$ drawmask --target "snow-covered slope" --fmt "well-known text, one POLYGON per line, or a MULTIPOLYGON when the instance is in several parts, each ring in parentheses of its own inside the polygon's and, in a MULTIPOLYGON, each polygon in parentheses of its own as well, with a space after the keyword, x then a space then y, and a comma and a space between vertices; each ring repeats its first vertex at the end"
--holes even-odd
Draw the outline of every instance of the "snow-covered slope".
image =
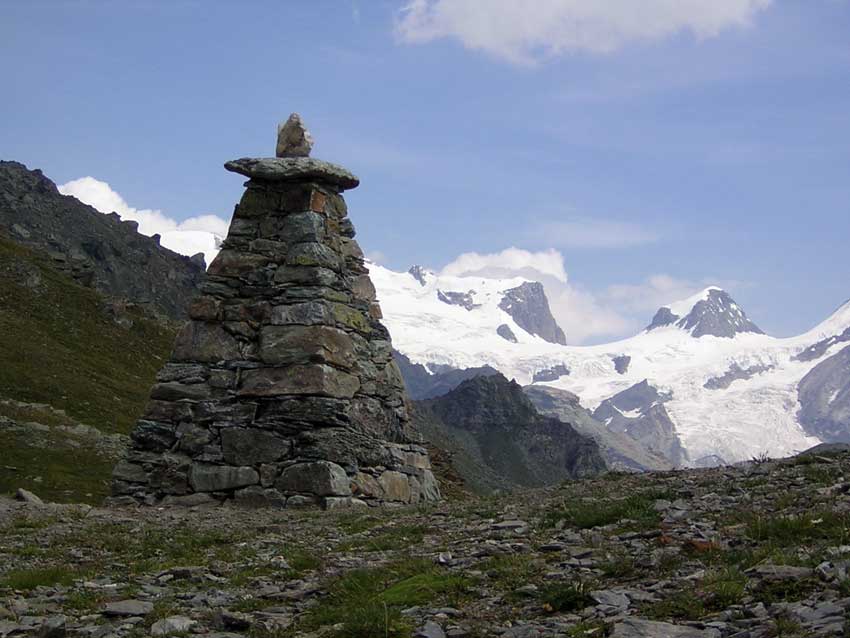
MULTIPOLYGON (((848 345, 850 322, 850 301, 820 325, 798 337, 779 339, 762 334, 726 292, 713 286, 690 299, 665 307, 674 320, 658 324, 631 338, 608 344, 583 347, 554 344, 527 332, 499 306, 506 293, 527 281, 521 278, 500 280, 477 277, 444 277, 422 269, 402 274, 371 264, 371 274, 395 347, 415 363, 466 368, 489 365, 523 384, 531 384, 535 376, 554 379, 543 383, 576 393, 586 408, 595 410, 602 402, 646 380, 664 396, 664 404, 687 456, 686 464, 707 464, 717 457, 729 463, 763 454, 785 456, 819 444, 821 439, 806 433, 798 421, 798 384, 819 364, 848 345), (510 342, 496 331, 506 324, 517 341, 510 342), (463 304, 447 303, 448 293, 464 293, 463 304), (570 374, 539 374, 565 368, 570 374)), ((646 413, 652 404, 640 407, 646 413)))

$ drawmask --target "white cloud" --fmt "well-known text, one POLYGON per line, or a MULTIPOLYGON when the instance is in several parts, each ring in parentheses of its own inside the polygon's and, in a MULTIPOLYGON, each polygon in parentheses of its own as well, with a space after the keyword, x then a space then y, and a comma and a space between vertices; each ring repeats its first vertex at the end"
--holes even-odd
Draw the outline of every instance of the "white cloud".
POLYGON ((366 252, 365 256, 368 261, 378 264, 380 264, 386 261, 386 254, 378 250, 374 250, 366 252))
POLYGON ((656 241, 659 237, 654 232, 633 224, 626 222, 576 217, 562 221, 554 221, 544 222, 538 225, 530 231, 530 236, 535 239, 545 241, 551 245, 562 247, 608 248, 639 245, 656 241))
POLYGON ((625 312, 636 313, 641 313, 648 317, 647 313, 651 313, 663 306, 688 298, 710 286, 716 286, 728 290, 738 290, 750 286, 745 282, 715 278, 704 278, 697 280, 680 279, 667 274, 656 274, 637 284, 619 284, 608 286, 601 295, 607 304, 621 307, 625 312))
POLYGON ((158 233, 161 237, 161 245, 175 252, 189 256, 202 252, 208 266, 217 254, 222 240, 227 235, 229 222, 217 216, 210 214, 193 217, 182 221, 178 221, 168 217, 159 210, 151 209, 139 209, 132 207, 106 182, 88 176, 73 180, 58 186, 58 190, 63 194, 72 196, 105 214, 117 212, 123 220, 138 221, 140 233, 150 236, 158 233))
POLYGON ((517 274, 530 270, 544 275, 548 275, 559 281, 566 283, 567 279, 563 256, 556 250, 552 249, 544 251, 533 252, 512 247, 498 253, 484 254, 472 252, 462 254, 442 269, 441 275, 459 276, 469 274, 478 274, 497 277, 512 273, 517 274))
POLYGON ((400 11, 395 27, 396 36, 405 43, 422 43, 448 37, 459 39, 466 48, 482 51, 514 63, 526 64, 570 52, 608 53, 634 42, 657 40, 682 32, 688 32, 701 39, 716 36, 725 29, 748 26, 756 14, 770 6, 773 0, 535 0, 531 3, 512 0, 412 0, 400 11))

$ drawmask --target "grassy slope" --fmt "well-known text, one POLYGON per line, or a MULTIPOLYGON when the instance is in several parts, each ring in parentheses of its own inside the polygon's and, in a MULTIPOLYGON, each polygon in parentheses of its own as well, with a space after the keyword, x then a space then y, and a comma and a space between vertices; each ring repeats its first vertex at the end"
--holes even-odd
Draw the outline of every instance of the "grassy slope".
MULTIPOLYGON (((43 403, 64 411, 75 420, 108 432, 128 433, 143 408, 155 376, 171 349, 174 333, 172 329, 138 315, 130 315, 134 324, 129 328, 121 327, 104 310, 103 298, 95 291, 81 286, 52 268, 46 257, 0 237, 0 397, 24 402, 43 403), (28 278, 39 282, 30 288, 22 282, 28 278)), ((21 435, 0 429, 0 447, 3 451, 0 466, 0 491, 7 491, 17 483, 22 485, 21 467, 30 476, 41 476, 43 481, 41 493, 52 493, 60 488, 74 491, 76 478, 70 468, 89 468, 78 475, 87 479, 78 486, 84 493, 91 493, 93 479, 95 487, 101 486, 108 473, 108 462, 97 462, 85 445, 73 449, 57 444, 47 450, 29 445, 21 435), (18 471, 6 470, 6 466, 17 467, 18 471)), ((0 405, 0 415, 19 420, 20 415, 9 414, 0 405)))

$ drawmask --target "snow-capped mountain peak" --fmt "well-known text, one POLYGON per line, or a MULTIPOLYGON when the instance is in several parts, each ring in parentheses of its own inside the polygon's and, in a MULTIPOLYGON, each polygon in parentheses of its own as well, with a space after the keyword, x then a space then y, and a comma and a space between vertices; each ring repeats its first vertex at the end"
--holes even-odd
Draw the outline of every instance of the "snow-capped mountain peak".
POLYGON ((764 334, 762 330, 748 318, 743 310, 725 290, 712 286, 688 298, 660 308, 647 328, 647 332, 667 326, 675 326, 697 338, 707 335, 724 338, 733 338, 738 334, 745 333, 764 334))

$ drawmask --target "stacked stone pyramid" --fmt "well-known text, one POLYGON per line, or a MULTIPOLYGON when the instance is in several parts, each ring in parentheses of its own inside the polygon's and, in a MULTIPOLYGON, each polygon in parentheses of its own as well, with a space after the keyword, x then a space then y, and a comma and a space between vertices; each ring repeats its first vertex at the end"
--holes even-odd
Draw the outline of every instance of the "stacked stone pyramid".
POLYGON ((276 158, 245 158, 225 163, 225 169, 247 176, 246 190, 235 211, 223 249, 211 264, 200 296, 191 304, 189 321, 177 338, 171 358, 159 373, 146 410, 133 431, 131 448, 113 471, 113 495, 123 500, 193 504, 231 499, 249 505, 281 507, 332 507, 414 503, 441 498, 426 450, 414 442, 403 383, 392 355, 390 336, 380 321, 381 313, 341 192, 358 186, 359 180, 344 168, 308 157, 313 141, 295 113, 279 130, 276 158))

